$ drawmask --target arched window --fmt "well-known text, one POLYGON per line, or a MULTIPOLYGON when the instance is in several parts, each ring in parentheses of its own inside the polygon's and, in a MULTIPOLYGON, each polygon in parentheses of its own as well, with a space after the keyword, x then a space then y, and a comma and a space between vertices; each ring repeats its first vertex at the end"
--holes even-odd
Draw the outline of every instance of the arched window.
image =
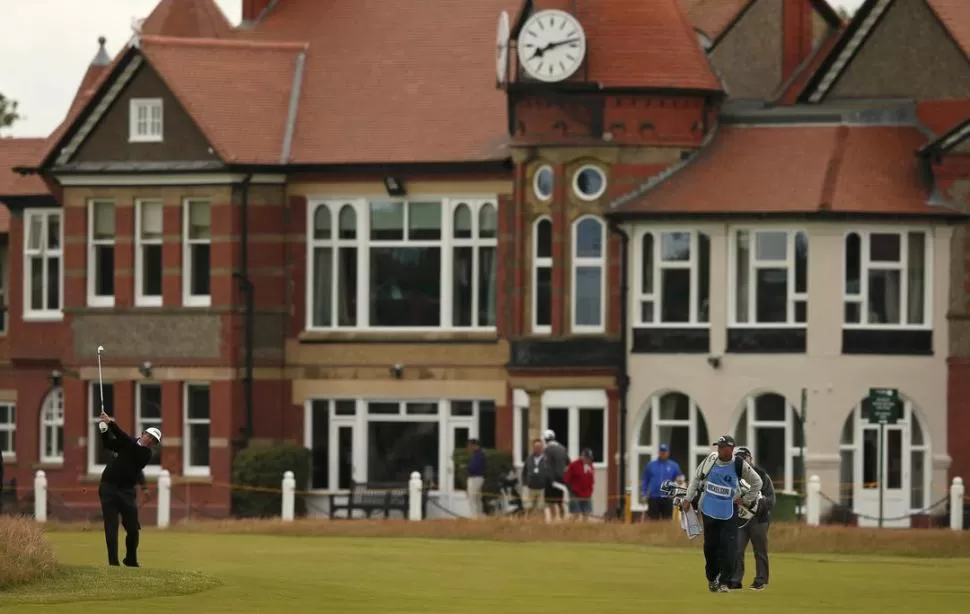
POLYGON ((311 284, 309 312, 311 327, 316 328, 351 327, 357 324, 357 212, 352 204, 319 204, 314 211, 311 243, 312 257, 309 263, 311 284))
POLYGON ((932 449, 928 434, 919 417, 919 411, 910 400, 904 398, 902 415, 896 423, 884 425, 884 434, 880 438, 880 425, 869 422, 868 400, 861 401, 849 415, 844 423, 840 443, 840 503, 858 515, 859 526, 876 526, 878 522, 880 479, 883 483, 883 512, 884 526, 910 527, 910 514, 923 514, 932 503, 932 449), (880 472, 880 455, 883 463, 880 472))
POLYGON ((605 328, 605 282, 606 246, 605 225, 598 218, 587 216, 579 219, 573 224, 572 243, 572 298, 570 311, 572 315, 572 331, 577 332, 603 332, 605 328))
POLYGON ((63 463, 64 443, 64 396, 62 387, 55 387, 46 396, 41 406, 40 443, 40 462, 45 463, 63 463))
POLYGON ((533 227, 533 254, 532 307, 533 333, 551 333, 552 312, 552 222, 548 216, 543 216, 536 220, 533 227))
POLYGON ((735 438, 739 446, 745 446, 751 449, 756 464, 767 471, 776 489, 790 491, 801 485, 803 474, 802 449, 804 445, 804 433, 800 419, 794 407, 781 395, 774 393, 762 393, 747 397, 735 428, 735 438))
POLYGON ((637 427, 633 429, 630 462, 631 477, 636 490, 633 498, 635 509, 640 509, 639 496, 644 471, 650 461, 657 457, 659 446, 665 444, 669 446, 670 458, 677 462, 688 481, 698 465, 712 450, 708 429, 702 412, 692 398, 681 392, 671 391, 652 396, 642 410, 642 416, 637 427))

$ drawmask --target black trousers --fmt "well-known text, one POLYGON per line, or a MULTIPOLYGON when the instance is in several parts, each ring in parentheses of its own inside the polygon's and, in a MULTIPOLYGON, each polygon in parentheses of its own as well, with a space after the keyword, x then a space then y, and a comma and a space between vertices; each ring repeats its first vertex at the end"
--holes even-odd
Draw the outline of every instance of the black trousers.
POLYGON ((768 584, 769 576, 768 537, 769 521, 760 522, 754 519, 739 530, 739 543, 737 549, 736 565, 733 576, 733 582, 738 585, 742 582, 745 570, 744 557, 747 545, 750 541, 753 549, 756 565, 756 574, 753 583, 768 584))
POLYGON ((724 584, 728 584, 732 578, 736 561, 737 551, 738 527, 736 518, 725 520, 716 519, 703 515, 704 529, 704 541, 705 571, 708 582, 719 581, 724 584))
POLYGON ((124 561, 128 564, 137 564, 137 550, 139 543, 139 532, 140 528, 135 488, 126 489, 102 483, 99 488, 99 493, 104 523, 104 529, 109 565, 119 565, 118 549, 119 515, 126 534, 126 555, 124 561))
POLYGON ((665 519, 671 519, 673 515, 673 503, 672 499, 664 497, 648 497, 648 508, 647 512, 648 518, 658 520, 665 519))

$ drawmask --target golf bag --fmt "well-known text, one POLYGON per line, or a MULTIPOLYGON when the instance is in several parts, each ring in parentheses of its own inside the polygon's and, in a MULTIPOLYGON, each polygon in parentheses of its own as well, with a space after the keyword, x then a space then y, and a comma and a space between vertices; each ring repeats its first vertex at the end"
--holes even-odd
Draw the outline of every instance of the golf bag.
POLYGON ((664 480, 660 487, 661 492, 671 499, 674 507, 680 507, 685 499, 688 490, 686 486, 682 486, 671 480, 664 480))
POLYGON ((523 514, 525 510, 524 503, 519 492, 518 485, 519 480, 514 468, 503 476, 499 477, 498 482, 498 490, 501 497, 495 498, 498 513, 504 515, 519 515, 523 514))

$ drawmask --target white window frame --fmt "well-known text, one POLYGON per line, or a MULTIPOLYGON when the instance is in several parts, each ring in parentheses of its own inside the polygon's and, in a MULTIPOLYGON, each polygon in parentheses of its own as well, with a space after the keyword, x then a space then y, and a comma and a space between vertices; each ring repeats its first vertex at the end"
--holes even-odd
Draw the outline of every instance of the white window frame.
POLYGON ((64 231, 62 209, 30 209, 24 213, 23 308, 23 321, 61 321, 63 317, 64 293, 64 262, 63 251, 64 231), (43 262, 42 292, 45 308, 35 310, 31 308, 32 281, 31 272, 31 261, 38 258, 43 262), (49 268, 48 261, 58 259, 59 281, 59 300, 57 309, 46 308, 49 302, 47 277, 49 268), (37 217, 41 218, 41 247, 34 249, 30 247, 30 231, 33 221, 37 217), (48 227, 51 219, 56 217, 58 221, 59 236, 57 249, 48 249, 48 227))
POLYGON ((633 429, 628 433, 629 447, 627 462, 629 473, 628 482, 635 496, 632 497, 632 510, 643 511, 646 507, 640 499, 641 478, 643 471, 639 463, 641 455, 649 455, 651 461, 658 457, 659 445, 670 442, 660 440, 660 431, 662 427, 687 428, 690 444, 689 459, 686 465, 680 463, 680 470, 690 482, 699 463, 714 450, 708 442, 701 444, 697 443, 702 421, 709 438, 711 433, 705 417, 695 398, 681 390, 673 389, 666 389, 653 394, 641 409, 633 429), (688 419, 660 418, 661 400, 668 394, 682 394, 688 398, 688 419), (649 414, 651 418, 650 445, 640 445, 640 433, 649 414))
MULTIPOLYGON (((144 386, 157 386, 162 393, 161 382, 136 382, 135 397, 135 434, 139 435, 152 425, 161 430, 163 421, 160 415, 159 419, 152 419, 146 422, 142 414, 142 398, 141 393, 144 386)), ((146 465, 144 472, 146 476, 160 474, 162 468, 161 464, 157 465, 146 465)), ((159 411, 161 415, 163 409, 160 403, 159 411)), ((211 419, 211 406, 210 408, 210 421, 211 419)), ((210 407, 211 405, 211 396, 210 398, 210 407)))
POLYGON ((182 267, 183 293, 183 306, 192 307, 211 307, 212 274, 212 220, 214 213, 211 200, 203 198, 186 198, 183 202, 183 263, 182 267), (192 257, 192 249, 193 245, 209 245, 210 251, 209 263, 210 269, 209 276, 210 293, 206 295, 196 295, 192 293, 192 274, 194 263, 192 257), (193 203, 206 204, 210 207, 210 226, 208 239, 190 239, 189 235, 190 223, 190 208, 193 203))
MULTIPOLYGON (((441 240, 389 240, 377 241, 370 239, 370 203, 375 202, 388 202, 388 197, 309 199, 307 210, 307 266, 304 329, 309 332, 322 332, 338 330, 360 330, 378 333, 408 333, 433 331, 462 332, 496 332, 496 326, 477 326, 478 308, 478 283, 473 284, 473 297, 472 326, 457 326, 453 324, 454 270, 454 248, 459 247, 475 247, 473 275, 479 275, 478 256, 479 248, 498 248, 498 238, 453 239, 454 214, 457 207, 462 204, 469 205, 472 214, 474 238, 479 236, 480 212, 487 205, 495 208, 497 223, 500 212, 497 196, 467 196, 469 197, 413 196, 390 200, 407 203, 440 202, 442 213, 441 240), (441 249, 441 264, 440 325, 427 327, 400 327, 370 326, 369 303, 371 248, 392 246, 437 247, 441 249), (313 326, 314 265, 313 250, 318 247, 329 247, 337 250, 340 246, 357 248, 357 314, 355 326, 339 326, 336 308, 338 302, 336 276, 331 274, 332 322, 330 326, 313 326), (339 230, 339 213, 346 204, 352 206, 356 214, 356 238, 352 240, 318 240, 313 237, 315 213, 320 206, 329 207, 331 214, 332 238, 339 230)), ((498 288, 496 288, 496 317, 498 310, 498 288)), ((405 228, 408 213, 405 206, 405 228)), ((496 269, 502 265, 496 259, 496 269)))
MULTIPOLYGON (((87 409, 88 414, 87 427, 87 451, 86 455, 87 471, 88 475, 94 475, 99 474, 104 471, 106 465, 96 463, 96 449, 101 437, 98 426, 100 411, 100 386, 98 381, 90 381, 87 386, 88 390, 87 409)), ((107 385, 112 385, 112 382, 103 382, 107 385)), ((112 387, 112 396, 116 393, 112 387)))
POLYGON ((934 234, 930 228, 922 227, 903 228, 895 227, 872 227, 864 230, 858 229, 845 232, 842 239, 842 270, 840 282, 842 287, 843 303, 842 328, 848 330, 931 330, 933 326, 933 295, 935 283, 933 278, 934 264, 934 234), (900 270, 900 324, 872 324, 867 322, 869 317, 868 302, 868 272, 874 270, 900 270), (907 324, 909 307, 908 288, 909 233, 922 233, 924 237, 924 285, 923 298, 924 322, 920 324, 907 324), (900 236, 900 261, 896 263, 870 261, 870 237, 875 234, 894 234, 900 236), (858 294, 848 294, 846 290, 847 240, 852 233, 860 237, 860 286, 858 294), (846 323, 845 318, 845 304, 856 303, 860 305, 861 323, 846 323))
POLYGON ((40 421, 40 440, 39 459, 41 464, 62 464, 64 460, 64 435, 63 431, 65 422, 64 390, 59 386, 50 390, 41 404, 40 421), (59 450, 61 454, 48 455, 46 452, 48 440, 56 437, 57 428, 61 429, 60 441, 56 441, 55 450, 59 450), (53 411, 53 417, 49 414, 53 411))
POLYGON ((577 169, 573 174, 572 183, 573 192, 576 197, 586 202, 592 202, 597 200, 604 195, 608 187, 608 178, 604 169, 595 164, 585 164, 577 169), (602 180, 602 184, 600 190, 592 195, 585 195, 579 188, 579 177, 585 170, 595 170, 600 176, 602 180))
POLYGON ((541 202, 547 202, 551 200, 555 193, 555 172, 552 166, 547 164, 544 164, 537 168, 533 177, 532 185, 535 198, 541 202), (549 195, 543 196, 539 186, 539 180, 540 176, 544 171, 548 171, 552 177, 552 185, 549 195))
MULTIPOLYGON (((98 268, 95 255, 98 247, 109 247, 116 248, 117 226, 115 228, 115 235, 110 239, 94 239, 95 212, 97 205, 110 205, 116 222, 116 206, 114 201, 109 199, 91 199, 88 203, 87 264, 87 305, 91 307, 108 308, 115 306, 115 295, 96 295, 98 268)), ((112 288, 117 289, 113 279, 112 288)), ((112 265, 112 275, 114 275, 114 269, 112 265)))
POLYGON ((183 458, 183 475, 189 477, 211 477, 212 447, 212 433, 211 429, 212 421, 212 390, 211 383, 198 381, 185 381, 183 385, 183 409, 182 413, 183 421, 183 438, 182 442, 183 458), (190 464, 191 456, 191 426, 198 424, 208 424, 210 429, 209 434, 209 465, 202 466, 190 464), (208 419, 190 419, 189 404, 190 395, 189 390, 193 387, 206 387, 209 393, 208 419))
POLYGON ((538 255, 538 231, 540 223, 547 222, 552 226, 553 222, 549 215, 543 215, 536 219, 532 226, 532 276, 531 309, 532 331, 536 334, 551 334, 552 330, 551 317, 553 310, 550 304, 550 323, 547 325, 541 325, 537 323, 538 305, 538 275, 540 269, 553 269, 553 257, 544 257, 540 258, 538 255))
MULTIPOLYGON (((773 480, 776 490, 793 491, 795 482, 801 477, 794 474, 796 460, 802 456, 802 448, 795 444, 795 437, 798 427, 799 415, 795 407, 784 395, 771 391, 761 391, 748 395, 745 399, 742 412, 739 412, 733 429, 737 437, 737 432, 742 415, 746 415, 746 431, 744 435, 745 447, 749 448, 757 465, 759 457, 759 452, 757 448, 757 429, 764 428, 775 430, 784 429, 785 448, 786 452, 784 474, 781 485, 778 481, 778 476, 771 475, 773 480), (783 398, 785 403, 786 413, 784 420, 756 420, 756 403, 758 398, 769 394, 775 394, 783 398)), ((805 436, 803 428, 802 434, 803 440, 805 436)))
POLYGON ((524 463, 523 452, 528 442, 529 436, 529 431, 522 428, 521 414, 525 412, 527 419, 530 408, 530 403, 529 396, 523 389, 513 389, 513 465, 518 468, 522 467, 524 463))
POLYGON ((607 278, 609 271, 607 266, 609 248, 606 222, 600 216, 590 215, 583 215, 574 221, 571 228, 570 269, 571 280, 570 291, 570 320, 572 332, 580 334, 597 334, 606 332, 606 323, 608 318, 606 293, 608 285, 607 278), (576 320, 577 314, 577 271, 578 267, 589 268, 596 267, 600 269, 600 311, 601 321, 599 325, 579 325, 576 320), (601 235, 601 255, 597 257, 578 257, 578 245, 577 240, 579 224, 588 219, 594 220, 599 223, 601 235))
POLYGON ((708 289, 708 311, 706 320, 702 320, 698 317, 701 279, 700 272, 700 238, 703 234, 708 240, 708 284, 710 284, 711 265, 710 236, 700 231, 675 228, 654 230, 640 230, 635 234, 634 257, 632 269, 633 303, 631 311, 635 327, 650 328, 710 328, 710 285, 708 289), (662 322, 663 294, 663 271, 668 269, 688 269, 690 273, 691 292, 688 322, 662 322), (690 255, 688 261, 662 261, 662 242, 664 234, 691 234, 690 255), (653 287, 652 292, 644 292, 642 286, 644 266, 643 240, 646 235, 652 235, 653 241, 652 247, 653 287), (642 305, 647 302, 653 302, 653 321, 647 321, 642 318, 642 305))
MULTIPOLYGON (((544 392, 541 399, 542 409, 542 418, 541 429, 544 433, 549 427, 548 413, 550 409, 568 409, 568 414, 570 439, 568 442, 567 453, 570 459, 577 459, 581 457, 582 451, 579 444, 579 430, 580 422, 579 413, 581 409, 603 409, 603 461, 594 462, 594 467, 599 468, 609 467, 611 451, 609 444, 610 415, 608 395, 605 390, 586 390, 551 390, 544 392)), ((562 434, 557 433, 557 438, 562 434)))
POLYGON ((163 100, 159 98, 131 98, 129 108, 129 143, 139 143, 164 142, 164 113, 163 100), (140 117, 140 111, 145 111, 145 118, 140 117))
POLYGON ((9 414, 12 418, 12 422, 8 421, 0 422, 0 431, 9 433, 9 439, 12 449, 0 449, 0 453, 5 461, 11 461, 16 459, 16 430, 17 418, 16 413, 17 411, 16 404, 11 402, 0 402, 0 409, 6 409, 9 414))
MULTIPOLYGON (((156 239, 147 239, 143 237, 142 224, 145 205, 156 205, 162 208, 163 224, 164 225, 164 202, 160 199, 138 199, 135 203, 135 273, 134 277, 135 291, 135 305, 145 307, 158 307, 163 305, 163 295, 153 296, 147 296, 143 294, 143 285, 145 273, 144 247, 149 246, 164 246, 164 226, 163 227, 163 236, 156 239)), ((164 254, 161 273, 164 288, 164 254)))
POLYGON ((810 264, 812 249, 810 233, 805 228, 733 226, 729 230, 729 256, 728 311, 730 328, 780 328, 803 329, 807 327, 807 316, 809 292, 808 268, 810 264), (785 268, 787 283, 786 322, 757 322, 757 294, 756 271, 763 268, 785 268), (737 267, 738 234, 741 230, 747 232, 749 237, 748 256, 748 322, 739 321, 737 310, 737 296, 738 290, 737 267), (758 233, 786 233, 786 260, 757 260, 757 237, 758 233), (806 263, 806 291, 800 293, 795 291, 796 283, 796 237, 799 233, 803 234, 808 244, 808 257, 806 263), (804 302, 806 306, 806 322, 795 322, 795 302, 804 302))

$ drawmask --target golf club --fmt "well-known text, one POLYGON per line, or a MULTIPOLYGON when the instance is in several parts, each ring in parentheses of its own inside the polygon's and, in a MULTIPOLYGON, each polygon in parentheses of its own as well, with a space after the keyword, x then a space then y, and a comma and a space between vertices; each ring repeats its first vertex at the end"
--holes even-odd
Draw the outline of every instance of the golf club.
POLYGON ((100 344, 97 348, 97 354, 99 377, 99 392, 101 412, 104 413, 104 408, 103 385, 103 381, 101 359, 101 355, 104 351, 104 347, 100 344))

